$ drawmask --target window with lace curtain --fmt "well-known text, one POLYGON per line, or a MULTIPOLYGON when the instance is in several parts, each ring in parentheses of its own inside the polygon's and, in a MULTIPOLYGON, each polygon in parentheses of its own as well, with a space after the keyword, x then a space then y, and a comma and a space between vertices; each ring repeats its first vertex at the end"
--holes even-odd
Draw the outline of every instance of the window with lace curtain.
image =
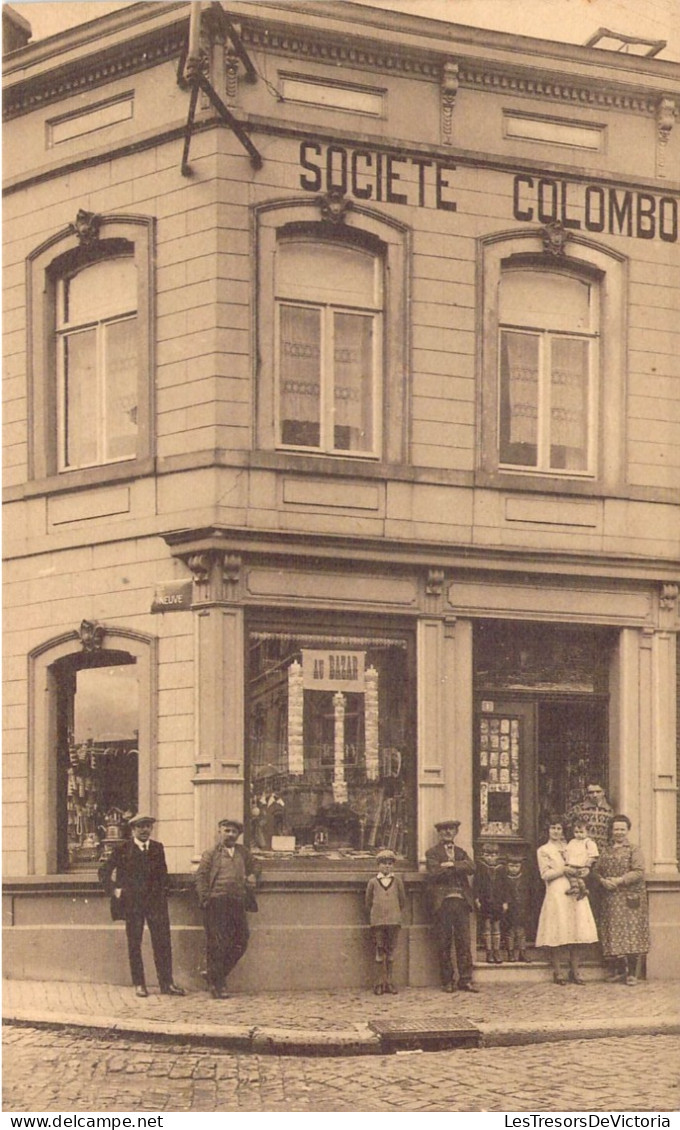
POLYGON ((380 450, 379 419, 377 411, 381 393, 382 315, 383 302, 382 259, 370 250, 337 242, 295 238, 282 240, 277 246, 275 271, 277 444, 281 447, 376 457, 380 450))
POLYGON ((91 263, 69 277, 61 278, 57 283, 58 405, 58 467, 60 471, 135 458, 137 441, 138 390, 137 285, 137 270, 133 255, 91 263))
POLYGON ((499 467, 503 468, 586 476, 594 474, 594 438, 596 434, 596 377, 598 366, 599 308, 599 284, 594 279, 561 272, 530 269, 511 269, 502 271, 499 286, 499 467))
POLYGON ((31 408, 29 419, 29 479, 39 482, 45 492, 62 490, 66 477, 71 485, 88 485, 150 472, 152 467, 153 373, 153 218, 142 216, 88 213, 80 210, 74 222, 50 236, 28 256, 28 377, 31 408))

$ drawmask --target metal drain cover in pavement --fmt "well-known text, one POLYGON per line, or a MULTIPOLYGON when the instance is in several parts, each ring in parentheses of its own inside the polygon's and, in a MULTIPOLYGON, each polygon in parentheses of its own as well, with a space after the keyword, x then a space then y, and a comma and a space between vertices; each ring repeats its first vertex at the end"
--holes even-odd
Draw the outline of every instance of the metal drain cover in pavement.
POLYGON ((479 1047, 481 1043, 481 1032, 466 1020, 446 1017, 415 1021, 399 1018, 392 1020, 378 1020, 369 1022, 369 1027, 378 1035, 385 1050, 444 1050, 449 1048, 472 1047, 479 1047))

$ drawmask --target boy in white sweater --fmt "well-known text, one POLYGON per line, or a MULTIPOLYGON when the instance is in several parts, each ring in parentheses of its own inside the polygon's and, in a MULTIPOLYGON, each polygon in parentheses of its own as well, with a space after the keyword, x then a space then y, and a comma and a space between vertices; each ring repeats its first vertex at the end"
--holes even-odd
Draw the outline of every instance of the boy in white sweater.
POLYGON ((393 968, 394 954, 401 926, 403 910, 406 902, 405 891, 402 879, 393 873, 396 854, 387 848, 377 852, 378 874, 369 880, 367 885, 365 899, 375 951, 376 972, 373 992, 378 995, 385 993, 394 994, 398 992, 393 980, 393 968))

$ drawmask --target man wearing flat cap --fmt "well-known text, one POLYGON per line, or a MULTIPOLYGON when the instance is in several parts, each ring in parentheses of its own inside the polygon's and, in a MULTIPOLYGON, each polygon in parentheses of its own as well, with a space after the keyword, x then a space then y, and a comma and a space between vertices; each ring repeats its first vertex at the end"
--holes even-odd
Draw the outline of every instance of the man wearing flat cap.
POLYGON ((458 990, 476 993, 480 990, 472 982, 473 969, 470 934, 470 917, 474 904, 469 878, 475 872, 475 864, 467 853, 454 844, 460 825, 460 820, 446 819, 435 824, 439 842, 426 852, 427 879, 433 916, 443 990, 447 992, 458 990))
POLYGON ((243 825, 237 820, 226 818, 218 821, 218 840, 215 847, 203 853, 196 875, 196 890, 203 913, 206 939, 207 978, 212 997, 226 1000, 225 982, 229 974, 246 951, 249 937, 247 910, 257 910, 254 892, 260 872, 259 865, 245 848, 236 842, 243 831, 243 825))
POLYGON ((137 997, 148 997, 141 948, 145 920, 149 928, 156 971, 161 995, 184 996, 185 992, 173 981, 171 942, 167 895, 167 867, 162 843, 151 839, 154 817, 138 813, 127 822, 132 834, 130 839, 119 844, 108 859, 103 862, 99 870, 99 877, 111 897, 119 903, 119 910, 114 917, 125 917, 128 952, 132 980, 137 997))

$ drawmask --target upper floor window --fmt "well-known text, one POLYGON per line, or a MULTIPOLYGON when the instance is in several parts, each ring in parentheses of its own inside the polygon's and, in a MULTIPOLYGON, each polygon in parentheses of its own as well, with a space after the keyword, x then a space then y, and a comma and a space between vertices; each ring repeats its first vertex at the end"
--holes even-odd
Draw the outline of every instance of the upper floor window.
POLYGON ((29 477, 59 486, 65 473, 75 485, 109 479, 122 473, 117 464, 141 474, 144 459, 152 455, 152 428, 153 364, 151 247, 154 221, 140 216, 98 216, 80 211, 75 223, 47 240, 29 256, 29 393, 31 402, 29 440, 29 477))
POLYGON ((483 317, 478 476, 514 488, 518 485, 543 489, 547 478, 571 481, 581 493, 625 482, 626 410, 625 257, 573 234, 556 253, 545 230, 498 233, 481 239, 481 273, 483 317))
POLYGON ((407 452, 407 409, 409 398, 407 363, 408 232, 403 225, 355 205, 334 222, 320 217, 318 201, 305 200, 266 203, 257 207, 258 258, 257 441, 262 448, 303 454, 403 462, 407 452))
POLYGON ((379 420, 377 414, 381 385, 382 300, 382 262, 378 256, 361 248, 306 239, 281 242, 277 249, 276 274, 278 442, 281 446, 376 456, 379 448, 379 420))
POLYGON ((134 458, 136 453, 138 408, 137 399, 138 340, 137 335, 137 274, 134 257, 129 256, 101 261, 87 266, 70 277, 59 279, 57 285, 58 401, 59 471, 134 458))
POLYGON ((563 273, 521 269, 503 270, 499 290, 499 464, 508 468, 593 475, 597 402, 594 394, 597 369, 598 313, 598 285, 591 280, 563 273))

